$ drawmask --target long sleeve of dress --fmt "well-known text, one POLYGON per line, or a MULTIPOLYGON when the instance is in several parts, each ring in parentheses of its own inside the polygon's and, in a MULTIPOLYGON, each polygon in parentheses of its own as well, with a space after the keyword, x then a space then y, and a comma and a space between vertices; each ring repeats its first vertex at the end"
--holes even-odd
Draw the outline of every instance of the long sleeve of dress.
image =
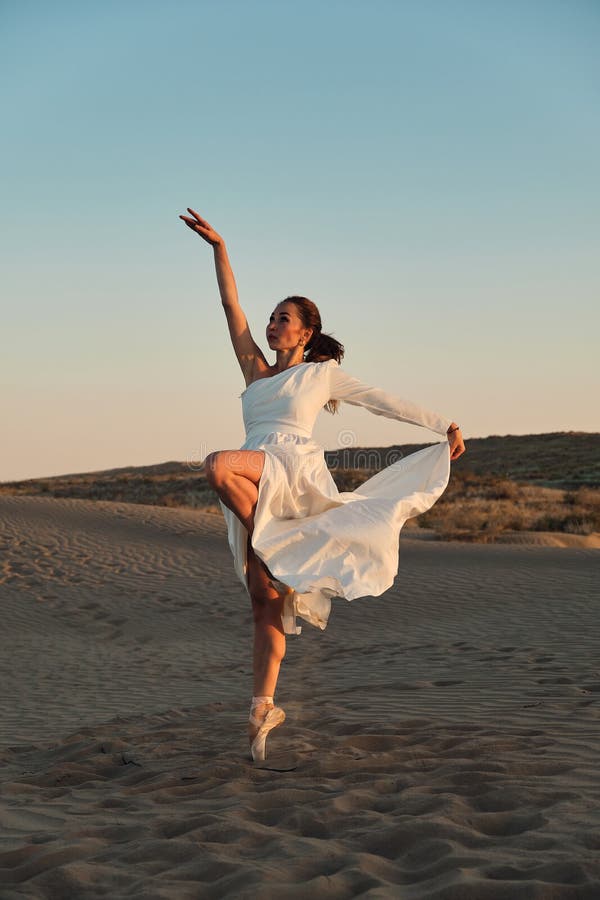
POLYGON ((445 435, 453 421, 434 412, 421 407, 412 402, 387 392, 380 388, 371 387, 342 371, 337 363, 330 366, 330 393, 331 399, 337 399, 353 405, 364 407, 374 414, 423 426, 437 433, 445 435))

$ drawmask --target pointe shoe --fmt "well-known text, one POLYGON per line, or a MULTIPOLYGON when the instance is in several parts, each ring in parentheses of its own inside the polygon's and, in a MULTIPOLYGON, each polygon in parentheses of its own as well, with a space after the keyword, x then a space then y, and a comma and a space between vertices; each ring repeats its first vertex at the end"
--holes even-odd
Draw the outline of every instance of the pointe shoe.
POLYGON ((266 758, 266 739, 269 732, 274 728, 281 724, 285 719, 285 713, 282 708, 274 706, 268 709, 265 716, 261 718, 251 715, 248 721, 259 729, 251 743, 250 750, 252 758, 254 762, 264 761, 266 758))

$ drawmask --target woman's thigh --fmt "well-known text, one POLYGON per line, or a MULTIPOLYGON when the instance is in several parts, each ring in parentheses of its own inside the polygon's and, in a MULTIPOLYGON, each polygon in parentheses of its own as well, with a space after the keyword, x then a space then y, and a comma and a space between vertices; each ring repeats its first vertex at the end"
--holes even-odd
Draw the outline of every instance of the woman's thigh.
POLYGON ((218 482, 231 473, 242 476, 250 480, 253 484, 258 485, 264 468, 265 452, 258 450, 222 450, 208 454, 205 460, 205 470, 208 478, 214 482, 218 482))

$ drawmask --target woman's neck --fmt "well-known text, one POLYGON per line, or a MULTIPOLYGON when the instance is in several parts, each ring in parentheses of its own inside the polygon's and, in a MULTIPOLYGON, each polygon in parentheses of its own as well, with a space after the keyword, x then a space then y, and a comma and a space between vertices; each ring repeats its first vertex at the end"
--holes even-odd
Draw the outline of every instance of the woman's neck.
POLYGON ((277 360, 274 367, 278 373, 279 372, 304 362, 303 358, 303 354, 288 354, 284 351, 281 352, 277 351, 277 360))

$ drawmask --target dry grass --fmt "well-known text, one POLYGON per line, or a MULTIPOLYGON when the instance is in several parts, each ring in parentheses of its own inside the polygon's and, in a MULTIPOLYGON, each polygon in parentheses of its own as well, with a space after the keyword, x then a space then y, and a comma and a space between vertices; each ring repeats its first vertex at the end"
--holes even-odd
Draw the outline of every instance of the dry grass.
POLYGON ((535 486, 504 479, 463 475, 454 477, 445 493, 431 510, 418 518, 421 527, 432 528, 443 538, 459 538, 465 540, 492 540, 503 531, 551 531, 584 535, 600 532, 600 490, 592 488, 579 488, 573 491, 535 486))

